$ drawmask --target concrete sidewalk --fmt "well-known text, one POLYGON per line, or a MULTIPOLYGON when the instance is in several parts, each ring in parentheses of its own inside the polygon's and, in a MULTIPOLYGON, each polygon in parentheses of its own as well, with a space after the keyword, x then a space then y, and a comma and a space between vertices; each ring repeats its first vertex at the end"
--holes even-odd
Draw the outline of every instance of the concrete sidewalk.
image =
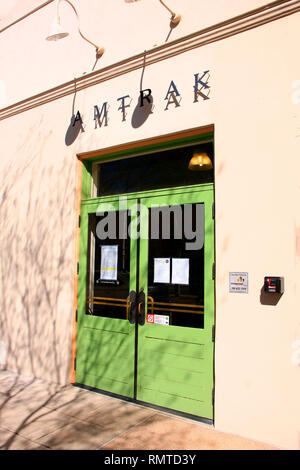
POLYGON ((7 371, 0 371, 0 449, 5 450, 164 450, 274 450, 271 446, 217 431, 211 426, 104 395, 69 385, 64 387, 29 377, 20 376, 7 371))

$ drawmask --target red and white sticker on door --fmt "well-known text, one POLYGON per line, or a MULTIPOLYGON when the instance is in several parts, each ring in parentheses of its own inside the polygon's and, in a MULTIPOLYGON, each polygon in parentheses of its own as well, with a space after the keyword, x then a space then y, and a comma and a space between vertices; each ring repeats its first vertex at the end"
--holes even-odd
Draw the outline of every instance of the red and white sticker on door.
POLYGON ((158 324, 165 325, 169 325, 169 316, 163 315, 147 314, 147 323, 158 324))

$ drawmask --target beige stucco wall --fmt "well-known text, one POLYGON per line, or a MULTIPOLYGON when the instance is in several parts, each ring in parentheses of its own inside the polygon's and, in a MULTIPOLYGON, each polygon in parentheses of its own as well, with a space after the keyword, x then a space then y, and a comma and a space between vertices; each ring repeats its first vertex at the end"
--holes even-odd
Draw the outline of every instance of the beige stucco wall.
MULTIPOLYGON (((300 72, 297 54, 299 13, 228 38, 120 76, 52 102, 1 121, 0 128, 1 155, 0 170, 1 313, 2 317, 0 339, 7 352, 7 367, 58 382, 69 381, 71 354, 71 331, 73 296, 76 171, 76 154, 210 124, 215 126, 216 259, 217 271, 216 287, 215 402, 215 427, 286 448, 300 448, 300 365, 295 364, 296 351, 292 345, 300 339, 299 298, 299 178, 300 106, 296 94, 300 72), (142 79, 143 88, 151 88, 154 99, 153 112, 141 126, 133 126, 133 119, 142 79), (285 291, 275 306, 262 292, 264 275, 284 276, 285 291), (194 74, 210 70, 211 100, 193 102, 194 74), (229 272, 244 271, 249 273, 249 294, 229 294, 229 272), (109 126, 95 129, 94 104, 100 106, 106 100, 109 104, 109 126), (72 113, 81 112, 84 132, 80 132, 72 144, 66 141, 72 113), (181 95, 180 108, 170 105, 167 111, 165 97, 172 79, 181 95), (117 98, 128 94, 133 99, 124 123, 117 98)), ((51 5, 3 33, 7 51, 1 50, 7 64, 4 74, 7 105, 91 70, 94 63, 94 50, 77 37, 53 44, 36 40, 36 35, 44 30, 50 17, 51 5), (17 61, 17 44, 21 37, 25 53, 17 61)), ((106 2, 97 18, 82 7, 83 23, 88 20, 90 34, 97 36, 99 23, 107 14, 112 22, 101 23, 101 36, 109 45, 100 65, 104 66, 163 42, 169 31, 167 13, 159 6, 139 2, 127 5, 119 1, 120 13, 112 15, 106 2)), ((190 0, 188 7, 174 0, 172 7, 183 13, 185 21, 171 34, 174 39, 242 12, 240 2, 227 2, 216 1, 202 15, 204 4, 190 0), (200 20, 196 21, 193 10, 198 12, 200 20)), ((248 0, 243 9, 254 8, 264 3, 248 0)), ((65 6, 64 11, 71 25, 72 17, 65 6)), ((91 9, 96 8, 96 2, 91 1, 91 9)))
POLYGON ((297 44, 299 17, 295 16, 220 43, 215 51, 215 104, 219 103, 214 122, 216 127, 216 202, 217 212, 216 229, 217 285, 216 293, 217 309, 216 380, 216 423, 222 429, 229 428, 239 434, 244 427, 250 437, 254 437, 285 446, 299 446, 300 413, 299 398, 300 384, 300 368, 292 363, 292 344, 300 335, 299 298, 299 250, 296 245, 299 222, 299 141, 300 106, 293 103, 291 85, 300 72, 293 45, 297 44), (285 292, 276 305, 269 305, 272 299, 265 296, 261 291, 265 275, 283 276, 285 280, 285 292), (229 271, 245 271, 249 273, 249 294, 228 294, 228 275, 229 271))

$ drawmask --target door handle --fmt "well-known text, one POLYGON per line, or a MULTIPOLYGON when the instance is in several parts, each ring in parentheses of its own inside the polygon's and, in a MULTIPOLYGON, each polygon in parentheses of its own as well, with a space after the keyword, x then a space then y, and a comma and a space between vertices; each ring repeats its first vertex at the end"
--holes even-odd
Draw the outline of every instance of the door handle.
POLYGON ((145 296, 144 289, 142 288, 138 295, 135 291, 130 291, 129 296, 127 299, 127 312, 128 319, 131 324, 135 324, 137 322, 141 325, 145 325, 145 296))
POLYGON ((137 295, 135 291, 131 291, 129 294, 128 301, 129 312, 128 313, 128 319, 131 324, 135 324, 136 323, 137 309, 137 295))
POLYGON ((139 325, 144 325, 145 323, 145 295, 143 287, 138 295, 137 303, 138 301, 138 321, 139 325))

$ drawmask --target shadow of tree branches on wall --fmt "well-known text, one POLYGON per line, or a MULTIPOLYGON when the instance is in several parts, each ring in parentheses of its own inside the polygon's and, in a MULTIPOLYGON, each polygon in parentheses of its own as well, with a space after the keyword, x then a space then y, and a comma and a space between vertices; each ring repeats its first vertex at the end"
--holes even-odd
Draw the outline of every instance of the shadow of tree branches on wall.
MULTIPOLYGON (((23 421, 17 425, 23 427, 41 407, 56 395, 57 390, 55 384, 65 384, 69 381, 70 365, 73 291, 74 229, 75 173, 76 162, 67 155, 60 158, 49 158, 49 142, 51 131, 47 133, 41 131, 42 117, 39 122, 31 127, 16 147, 15 155, 2 164, 0 202, 0 286, 1 290, 0 309, 0 336, 1 346, 0 369, 13 371, 18 375, 1 396, 1 413, 13 412, 19 397, 24 399, 24 406, 28 408, 28 413, 23 414, 23 421), (33 405, 26 402, 26 387, 34 386, 38 377, 50 381, 52 389, 47 390, 45 399, 33 405), (33 378, 28 382, 20 383, 18 377, 21 373, 33 378)), ((4 448, 10 448, 9 439, 4 448)))
POLYGON ((3 350, 2 367, 37 377, 41 377, 59 383, 65 383, 69 372, 69 365, 72 318, 74 228, 75 166, 67 157, 62 157, 59 165, 51 161, 45 151, 49 135, 35 136, 33 128, 27 135, 28 140, 19 144, 18 155, 31 155, 29 159, 10 161, 1 176, 0 221, 1 270, 0 275, 1 295, 1 329, 0 338, 3 350))

